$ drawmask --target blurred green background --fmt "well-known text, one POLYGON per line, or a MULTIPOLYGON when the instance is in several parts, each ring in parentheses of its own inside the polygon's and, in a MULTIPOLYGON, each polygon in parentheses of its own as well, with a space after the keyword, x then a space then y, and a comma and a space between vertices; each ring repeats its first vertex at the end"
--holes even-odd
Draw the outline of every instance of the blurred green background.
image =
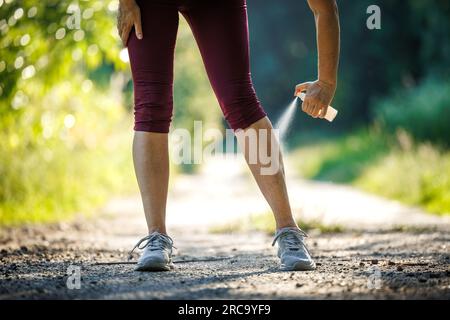
MULTIPOLYGON (((126 51, 121 47, 115 25, 118 1, 0 0, 0 225, 14 225, 26 222, 46 222, 69 218, 80 212, 89 213, 114 195, 133 194, 137 192, 131 157, 132 119, 132 86, 126 51)), ((447 215, 450 211, 450 96, 450 1, 356 1, 339 1, 342 40, 338 90, 333 105, 339 109, 339 116, 332 125, 298 113, 288 137, 288 147, 296 169, 307 178, 350 184, 362 189, 420 207, 432 213, 447 215), (379 5, 382 13, 381 30, 368 30, 366 8, 372 4, 379 5)), ((314 19, 305 1, 291 0, 274 1, 248 0, 252 72, 257 93, 271 119, 275 121, 291 100, 295 84, 316 78, 316 56, 314 19)), ((181 18, 177 42, 175 70, 175 115, 173 127, 193 128, 193 120, 203 120, 207 126, 226 127, 206 77, 196 44, 185 21, 181 18)), ((171 171, 192 170, 181 167, 171 171)))

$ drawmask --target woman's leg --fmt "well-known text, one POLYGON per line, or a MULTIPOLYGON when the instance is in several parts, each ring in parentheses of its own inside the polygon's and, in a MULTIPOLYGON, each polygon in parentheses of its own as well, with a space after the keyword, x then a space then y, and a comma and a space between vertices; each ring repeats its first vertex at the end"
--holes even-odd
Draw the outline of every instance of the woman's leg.
POLYGON ((135 170, 142 198, 149 233, 156 231, 166 234, 165 219, 169 173, 168 146, 168 135, 173 106, 173 66, 174 52, 178 23, 178 11, 176 6, 173 2, 141 0, 137 2, 141 10, 143 37, 140 41, 132 30, 128 43, 128 48, 132 72, 135 98, 135 134, 133 144, 133 155, 135 170))
MULTIPOLYGON (((227 121, 233 129, 256 130, 256 145, 270 151, 271 143, 269 138, 263 146, 259 134, 261 129, 270 135, 272 128, 271 124, 262 108, 254 91, 250 73, 247 17, 246 4, 245 0, 197 0, 181 11, 186 18, 192 29, 202 55, 209 78, 217 97, 221 108, 227 121)), ((279 167, 271 174, 266 175, 261 173, 263 165, 258 157, 256 163, 251 163, 249 153, 253 148, 245 148, 244 153, 253 174, 262 192, 272 209, 277 223, 277 228, 290 227, 296 227, 290 207, 282 164, 281 154, 267 155, 280 160, 279 167)))
POLYGON ((245 158, 256 181, 260 189, 273 212, 275 219, 277 230, 287 227, 298 227, 293 218, 286 186, 282 155, 277 139, 271 139, 273 127, 269 119, 264 117, 243 130, 242 136, 240 132, 237 135, 239 144, 243 150, 245 158), (268 173, 264 173, 264 169, 268 167, 268 163, 262 163, 261 157, 255 157, 256 161, 251 161, 252 153, 261 154, 261 150, 271 161, 270 166, 274 166, 268 173), (241 137, 253 137, 253 139, 247 139, 245 142, 241 137), (249 134, 249 131, 254 131, 255 134, 249 134))
POLYGON ((133 155, 134 165, 142 200, 149 233, 156 231, 160 233, 167 234, 165 224, 166 204, 168 188, 169 170, 168 145, 168 134, 162 133, 136 131, 134 136, 133 147, 133 155))

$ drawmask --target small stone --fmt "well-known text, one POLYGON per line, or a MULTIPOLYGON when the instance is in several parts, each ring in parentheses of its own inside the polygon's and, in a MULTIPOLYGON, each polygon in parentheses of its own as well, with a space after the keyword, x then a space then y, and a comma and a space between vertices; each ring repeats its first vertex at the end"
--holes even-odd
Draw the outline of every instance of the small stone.
POLYGON ((303 286, 304 285, 300 283, 296 283, 295 287, 296 285, 296 288, 299 288, 303 286))
POLYGON ((379 261, 376 259, 372 259, 371 262, 371 264, 378 264, 379 261))
POLYGON ((403 271, 404 270, 402 266, 398 265, 400 266, 397 266, 396 270, 399 271, 403 271))
POLYGON ((234 251, 237 251, 237 248, 233 248, 230 250, 234 251))
POLYGON ((25 246, 21 246, 20 249, 22 252, 28 252, 28 248, 25 246))
POLYGON ((394 262, 390 260, 388 261, 388 265, 395 265, 395 262, 394 262))
POLYGON ((359 265, 361 267, 363 267, 365 264, 362 262, 360 262, 359 265))

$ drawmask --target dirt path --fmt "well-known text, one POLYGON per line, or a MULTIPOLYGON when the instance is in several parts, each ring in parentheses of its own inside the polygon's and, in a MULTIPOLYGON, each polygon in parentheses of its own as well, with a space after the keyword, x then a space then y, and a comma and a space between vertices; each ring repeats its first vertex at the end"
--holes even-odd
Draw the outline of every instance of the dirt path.
POLYGON ((96 219, 81 218, 74 222, 54 225, 0 230, 0 299, 34 299, 51 298, 78 299, 82 298, 97 299, 113 298, 122 299, 160 299, 305 298, 425 298, 450 299, 450 239, 448 219, 435 217, 344 187, 306 182, 291 176, 289 184, 296 213, 327 223, 340 223, 352 229, 336 234, 311 234, 308 243, 319 267, 313 272, 280 272, 270 236, 259 233, 225 234, 207 234, 208 226, 233 220, 240 216, 265 210, 265 204, 251 180, 238 166, 224 168, 225 164, 218 162, 205 167, 205 171, 193 176, 181 176, 173 185, 168 209, 170 230, 176 244, 176 271, 163 273, 142 273, 134 271, 131 264, 104 265, 100 263, 126 261, 128 250, 146 233, 138 198, 117 199, 108 204, 96 219), (80 289, 76 288, 77 267, 81 274, 80 289), (75 271, 74 277, 68 278, 68 267, 75 271), (227 175, 216 174, 218 165, 227 175), (400 224, 410 231, 398 232, 400 224))

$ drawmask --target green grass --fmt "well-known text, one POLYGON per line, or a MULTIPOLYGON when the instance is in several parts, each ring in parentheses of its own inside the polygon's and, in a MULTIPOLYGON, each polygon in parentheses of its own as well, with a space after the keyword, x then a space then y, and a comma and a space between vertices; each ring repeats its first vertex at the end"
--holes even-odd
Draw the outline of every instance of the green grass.
POLYGON ((352 135, 324 140, 305 146, 293 151, 290 157, 295 161, 296 165, 304 177, 325 181, 332 181, 342 183, 349 183, 355 180, 369 164, 385 156, 389 149, 390 143, 388 139, 368 130, 364 130, 352 135))
POLYGON ((450 152, 444 152, 431 145, 424 144, 414 147, 409 150, 394 149, 381 160, 368 167, 354 182, 355 185, 367 191, 372 192, 390 198, 395 199, 407 204, 419 206, 430 212, 438 214, 450 214, 450 152))
POLYGON ((133 192, 137 190, 131 159, 132 119, 113 93, 94 90, 88 92, 76 91, 75 86, 62 83, 46 96, 34 95, 31 89, 39 87, 29 87, 29 104, 24 112, 19 111, 3 116, 0 120, 0 187, 0 226, 12 226, 28 223, 43 223, 70 219, 79 214, 89 215, 93 213, 95 208, 114 195, 133 192), (76 121, 69 121, 71 116, 76 121), (78 93, 75 97, 74 90, 78 93))
MULTIPOLYGON (((254 231, 263 232, 269 234, 273 234, 276 229, 274 218, 271 212, 254 214, 244 219, 238 220, 225 224, 214 226, 209 229, 209 232, 214 233, 226 233, 241 232, 254 231)), ((339 233, 344 231, 343 227, 339 225, 325 225, 316 220, 304 221, 303 219, 298 221, 297 222, 300 228, 306 232, 313 230, 323 233, 339 233)))
POLYGON ((2 186, 3 190, 0 205, 0 225, 8 226, 26 223, 40 223, 67 220, 78 214, 91 215, 95 208, 114 195, 126 193, 134 189, 134 174, 132 170, 130 157, 123 141, 118 141, 117 148, 113 149, 100 148, 96 150, 68 150, 61 147, 53 147, 48 154, 31 150, 13 154, 9 154, 7 159, 3 159, 14 165, 3 176, 2 186), (49 155, 51 151, 51 159, 49 155))
POLYGON ((428 143, 416 143, 403 131, 398 131, 396 135, 388 135, 380 133, 378 129, 362 130, 349 135, 320 142, 313 146, 302 147, 294 151, 291 155, 296 167, 304 177, 313 179, 350 184, 367 191, 411 205, 419 206, 432 213, 441 214, 450 214, 450 152, 428 143))
POLYGON ((19 154, 9 155, 9 159, 2 159, 8 161, 15 162, 14 169, 3 175, 2 188, 2 200, 0 204, 0 225, 8 226, 26 223, 36 223, 51 222, 70 219, 76 215, 82 213, 86 215, 92 214, 95 208, 103 203, 109 198, 115 195, 128 193, 135 189, 134 174, 132 170, 129 152, 125 147, 124 143, 120 143, 114 150, 65 150, 61 148, 51 148, 52 159, 47 159, 48 155, 42 155, 37 152, 29 151, 19 154))

